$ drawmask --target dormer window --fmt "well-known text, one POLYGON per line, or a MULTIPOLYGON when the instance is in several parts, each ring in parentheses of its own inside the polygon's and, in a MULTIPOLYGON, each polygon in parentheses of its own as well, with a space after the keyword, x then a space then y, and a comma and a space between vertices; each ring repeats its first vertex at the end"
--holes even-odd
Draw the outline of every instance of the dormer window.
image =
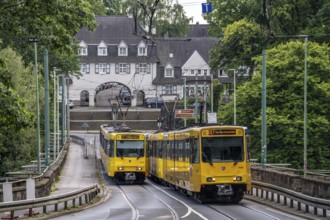
POLYGON ((142 41, 141 41, 138 46, 138 56, 147 56, 147 48, 146 44, 142 41))
POLYGON ((78 55, 83 56, 87 56, 88 54, 88 48, 84 41, 81 41, 79 45, 79 47, 80 47, 78 51, 78 55))
POLYGON ((122 40, 118 46, 118 56, 126 56, 128 55, 128 51, 127 44, 123 41, 122 40))
POLYGON ((108 52, 107 54, 107 48, 106 44, 102 41, 101 42, 98 46, 98 56, 107 56, 108 52))
POLYGON ((164 77, 174 77, 174 73, 173 66, 171 64, 167 64, 165 67, 164 72, 164 77))

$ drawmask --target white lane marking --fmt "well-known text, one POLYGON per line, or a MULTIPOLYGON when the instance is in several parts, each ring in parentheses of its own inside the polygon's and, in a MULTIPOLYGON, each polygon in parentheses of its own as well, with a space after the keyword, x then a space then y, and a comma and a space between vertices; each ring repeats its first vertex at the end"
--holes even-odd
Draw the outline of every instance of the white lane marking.
POLYGON ((127 197, 127 195, 121 190, 120 190, 123 195, 123 196, 129 205, 132 211, 132 220, 134 220, 138 219, 140 215, 139 216, 139 211, 135 208, 127 197))
POLYGON ((243 206, 245 207, 259 213, 264 215, 275 220, 280 220, 282 219, 277 218, 274 216, 269 214, 256 209, 251 207, 249 207, 243 206))
POLYGON ((179 219, 179 217, 176 211, 166 203, 158 196, 153 192, 152 191, 147 189, 148 188, 145 188, 148 192, 153 193, 151 194, 155 197, 169 209, 172 215, 172 218, 177 219, 179 219))
POLYGON ((185 206, 188 210, 186 214, 182 216, 181 217, 181 218, 185 218, 191 214, 191 212, 195 213, 197 215, 201 218, 205 220, 209 220, 207 218, 200 213, 196 211, 191 207, 182 201, 176 198, 168 193, 162 189, 153 184, 149 181, 147 179, 147 182, 153 186, 167 195, 172 198, 176 200, 185 206))

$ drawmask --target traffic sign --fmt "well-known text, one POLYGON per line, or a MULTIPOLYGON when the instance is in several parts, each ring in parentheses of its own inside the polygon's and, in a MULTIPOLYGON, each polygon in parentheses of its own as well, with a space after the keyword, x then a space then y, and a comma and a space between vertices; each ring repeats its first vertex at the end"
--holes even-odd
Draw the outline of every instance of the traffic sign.
POLYGON ((175 110, 175 118, 194 118, 194 109, 181 109, 179 110, 175 110))
POLYGON ((204 14, 212 12, 212 3, 210 2, 206 2, 208 3, 202 3, 202 13, 204 14))
POLYGON ((38 42, 40 40, 37 38, 28 38, 28 42, 35 43, 33 42, 38 42))

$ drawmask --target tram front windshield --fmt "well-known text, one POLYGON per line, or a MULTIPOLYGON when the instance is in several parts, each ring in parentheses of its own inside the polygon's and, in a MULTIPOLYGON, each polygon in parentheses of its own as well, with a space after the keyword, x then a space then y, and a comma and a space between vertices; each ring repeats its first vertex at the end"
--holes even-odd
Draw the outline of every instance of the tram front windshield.
POLYGON ((144 141, 140 140, 121 140, 116 142, 116 153, 118 157, 143 157, 144 155, 144 141))
POLYGON ((222 162, 224 161, 229 162, 231 161, 236 162, 243 161, 244 157, 243 138, 241 137, 213 137, 209 138, 202 138, 202 161, 211 163, 216 162, 222 162))

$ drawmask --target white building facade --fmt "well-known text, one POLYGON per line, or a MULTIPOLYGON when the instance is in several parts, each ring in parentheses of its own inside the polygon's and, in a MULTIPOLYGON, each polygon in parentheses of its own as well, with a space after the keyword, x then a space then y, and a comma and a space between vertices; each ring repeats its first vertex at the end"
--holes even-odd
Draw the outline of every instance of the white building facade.
POLYGON ((98 25, 95 31, 90 32, 86 29, 82 29, 76 36, 80 47, 78 53, 81 57, 80 71, 83 76, 77 77, 72 77, 72 82, 69 87, 70 100, 71 99, 83 106, 109 106, 109 100, 128 95, 132 98, 130 103, 132 106, 143 105, 143 100, 148 97, 157 97, 161 96, 165 99, 172 99, 176 97, 182 99, 185 91, 187 96, 194 96, 197 81, 198 95, 205 97, 205 93, 209 94, 209 89, 211 80, 214 74, 208 64, 209 59, 209 51, 218 40, 215 38, 194 36, 182 38, 161 38, 153 39, 144 37, 144 31, 139 25, 135 25, 132 18, 121 16, 102 16, 97 18, 98 25))

